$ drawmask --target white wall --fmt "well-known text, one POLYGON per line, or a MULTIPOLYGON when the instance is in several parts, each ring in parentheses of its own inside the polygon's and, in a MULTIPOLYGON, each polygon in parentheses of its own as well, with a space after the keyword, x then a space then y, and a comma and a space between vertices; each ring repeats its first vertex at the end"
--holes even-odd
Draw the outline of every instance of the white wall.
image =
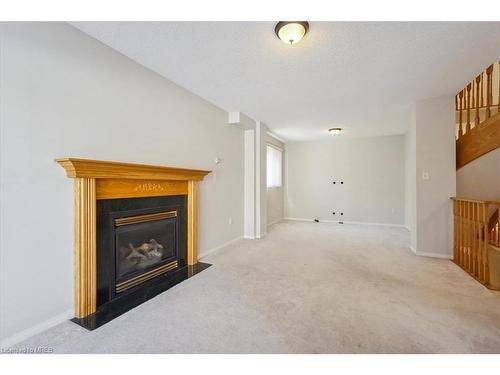
POLYGON ((500 147, 482 156, 466 165, 458 170, 456 175, 457 187, 457 196, 463 198, 483 200, 500 200, 500 147))
POLYGON ((307 219, 338 220, 373 223, 380 223, 404 225, 405 186, 404 161, 404 136, 393 136, 351 139, 342 138, 342 135, 331 141, 295 143, 287 143, 287 166, 285 212, 285 217, 307 219), (340 217, 340 211, 345 214, 340 217), (334 210, 336 215, 331 215, 334 210))
POLYGON ((1 23, 0 79, 1 85, 1 183, 0 334, 3 339, 65 313, 73 307, 73 182, 53 160, 57 157, 73 156, 107 160, 136 162, 214 170, 200 185, 200 226, 199 241, 201 254, 243 234, 243 131, 228 126, 225 112, 125 57, 64 23, 1 23), (215 167, 213 159, 218 155, 223 162, 215 167))
POLYGON ((415 127, 416 133, 415 146, 416 168, 416 245, 415 249, 417 254, 451 258, 453 233, 451 207, 451 199, 456 193, 455 137, 455 122, 454 97, 439 97, 416 102, 415 113, 415 127), (428 179, 424 179, 424 173, 428 175, 428 179))
POLYGON ((282 157, 282 186, 278 187, 267 187, 267 221, 268 225, 276 222, 280 220, 284 217, 284 192, 285 170, 284 162, 285 158, 285 144, 279 140, 272 136, 268 134, 266 139, 267 143, 274 145, 283 150, 282 157))
POLYGON ((410 245, 413 251, 415 251, 417 238, 416 235, 416 108, 414 104, 411 110, 409 128, 407 133, 405 136, 405 226, 410 232, 410 245))

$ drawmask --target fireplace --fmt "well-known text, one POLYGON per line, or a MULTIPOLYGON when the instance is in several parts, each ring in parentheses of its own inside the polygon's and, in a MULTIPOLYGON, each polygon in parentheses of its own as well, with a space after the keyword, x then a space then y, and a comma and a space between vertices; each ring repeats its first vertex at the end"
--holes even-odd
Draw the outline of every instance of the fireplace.
POLYGON ((187 234, 186 195, 148 197, 117 199, 105 199, 97 201, 97 307, 129 295, 140 294, 147 291, 158 278, 166 279, 187 265, 187 234))
POLYGON ((115 162, 70 158, 55 160, 66 170, 67 176, 75 180, 75 317, 71 320, 91 331, 182 281, 207 268, 208 264, 197 262, 197 185, 209 171, 115 162))

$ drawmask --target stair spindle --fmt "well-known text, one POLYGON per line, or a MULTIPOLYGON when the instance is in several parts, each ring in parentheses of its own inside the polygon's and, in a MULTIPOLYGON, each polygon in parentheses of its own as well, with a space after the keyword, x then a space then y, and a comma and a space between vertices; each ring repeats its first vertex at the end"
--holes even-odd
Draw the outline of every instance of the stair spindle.
POLYGON ((462 137, 463 133, 462 117, 463 103, 463 89, 459 94, 459 132, 458 136, 459 138, 462 137))
POLYGON ((481 99, 480 106, 483 107, 484 105, 484 90, 483 86, 484 78, 484 72, 481 72, 480 77, 481 75, 481 85, 480 89, 481 93, 481 99))
POLYGON ((476 101, 475 105, 476 107, 475 126, 476 127, 479 125, 480 121, 480 110, 479 95, 480 83, 481 79, 481 75, 478 75, 475 80, 476 84, 476 101))
POLYGON ((483 252, 483 262, 484 266, 483 267, 484 281, 487 286, 489 283, 489 272, 488 249, 488 226, 486 204, 485 206, 484 204, 485 208, 483 211, 482 223, 483 231, 484 232, 482 244, 483 252))
POLYGON ((500 60, 498 63, 498 95, 497 100, 498 98, 497 109, 497 113, 500 113, 500 60))
POLYGON ((493 65, 491 65, 487 68, 486 72, 487 76, 487 83, 486 104, 486 117, 487 119, 491 117, 492 96, 492 79, 493 65))
POLYGON ((471 84, 470 82, 467 86, 467 118, 466 129, 466 133, 470 131, 471 127, 470 118, 470 112, 471 106, 470 102, 471 98, 471 84))

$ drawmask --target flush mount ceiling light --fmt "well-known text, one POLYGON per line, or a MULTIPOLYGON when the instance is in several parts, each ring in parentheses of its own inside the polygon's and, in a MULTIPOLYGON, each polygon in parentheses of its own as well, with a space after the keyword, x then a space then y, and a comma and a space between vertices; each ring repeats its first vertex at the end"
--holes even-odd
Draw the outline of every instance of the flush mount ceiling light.
POLYGON ((309 23, 305 21, 281 21, 276 24, 275 28, 275 32, 278 37, 286 44, 295 44, 299 42, 305 35, 308 31, 309 27, 309 23))
POLYGON ((340 134, 340 133, 342 129, 337 127, 336 128, 332 128, 328 129, 329 133, 332 135, 336 135, 340 134))

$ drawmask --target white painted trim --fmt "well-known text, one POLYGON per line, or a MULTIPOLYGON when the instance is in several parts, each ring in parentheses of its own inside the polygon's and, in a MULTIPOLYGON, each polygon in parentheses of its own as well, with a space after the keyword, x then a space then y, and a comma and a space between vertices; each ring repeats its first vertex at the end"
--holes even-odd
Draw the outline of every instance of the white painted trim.
POLYGON ((228 124, 233 127, 240 128, 238 129, 245 130, 254 129, 255 125, 255 121, 241 112, 228 112, 228 124))
POLYGON ((228 112, 228 123, 231 124, 236 124, 240 123, 240 112, 228 112))
POLYGON ((0 342, 0 348, 8 348, 13 346, 37 334, 47 330, 74 317, 74 313, 72 309, 48 319, 42 322, 20 332, 10 336, 6 338, 0 342))
POLYGON ((376 226, 397 227, 395 228, 404 228, 406 227, 402 224, 384 223, 363 222, 351 221, 344 221, 344 224, 365 225, 376 226))
POLYGON ((245 235, 241 238, 249 240, 253 240, 256 238, 253 236, 245 235))
POLYGON ((278 219, 272 222, 267 224, 267 227, 269 227, 282 221, 283 219, 284 218, 279 218, 281 219, 278 219))
MULTIPOLYGON (((400 224, 384 223, 361 222, 355 221, 343 221, 344 225, 346 224, 357 225, 384 226, 391 227, 405 228, 405 225, 400 224)), ((303 221, 310 222, 314 222, 314 219, 296 218, 290 217, 286 217, 282 220, 303 221)), ((339 220, 326 220, 318 219, 320 223, 330 223, 339 224, 339 220)))
POLYGON ((418 251, 412 246, 410 244, 409 248, 412 253, 417 256, 428 257, 443 259, 452 259, 452 256, 444 254, 438 253, 434 253, 418 251))
POLYGON ((429 257, 443 259, 448 259, 448 260, 452 259, 452 256, 450 255, 438 253, 434 253, 417 251, 414 253, 418 256, 429 257))
POLYGON ((268 135, 273 138, 274 138, 284 144, 286 144, 286 140, 285 140, 277 135, 271 132, 272 131, 267 131, 267 135, 268 135))
POLYGON ((260 121, 257 121, 255 128, 255 145, 254 143, 255 151, 255 186, 255 227, 254 234, 256 238, 260 238, 261 233, 262 229, 262 214, 261 210, 262 206, 261 198, 262 194, 261 189, 261 181, 262 177, 261 172, 261 158, 262 138, 261 134, 262 130, 262 125, 260 121))
POLYGON ((272 143, 268 142, 266 142, 266 148, 267 146, 275 149, 282 153, 284 153, 284 149, 272 143))
POLYGON ((198 257, 200 260, 211 255, 220 250, 243 239, 244 237, 242 236, 240 236, 228 241, 225 243, 221 245, 203 252, 200 252, 199 257, 198 257))

